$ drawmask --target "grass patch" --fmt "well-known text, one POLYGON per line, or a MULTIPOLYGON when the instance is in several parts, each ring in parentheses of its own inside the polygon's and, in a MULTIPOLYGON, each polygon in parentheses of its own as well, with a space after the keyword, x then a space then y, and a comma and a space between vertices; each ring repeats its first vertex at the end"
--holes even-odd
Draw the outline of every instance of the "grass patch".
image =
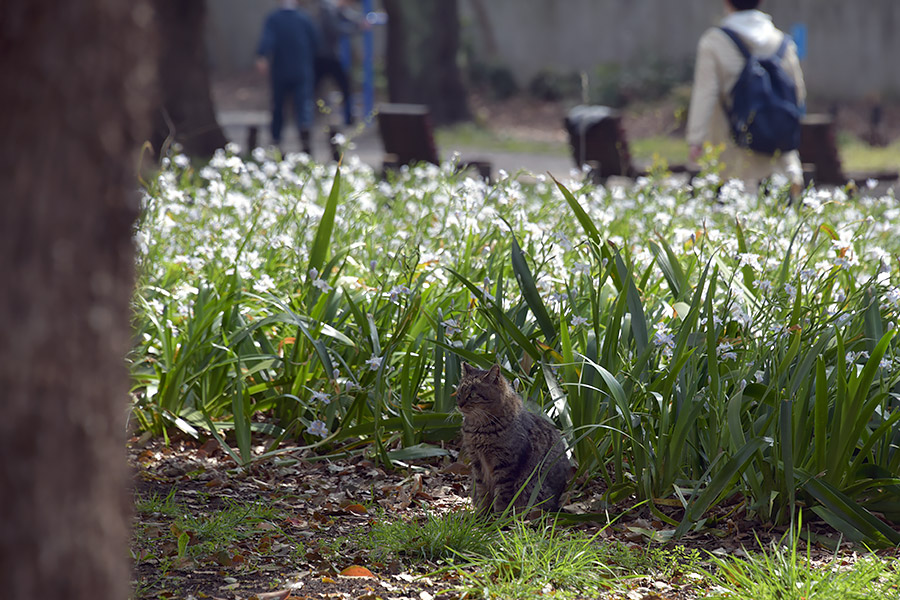
POLYGON ((647 576, 673 582, 682 582, 684 574, 702 572, 700 551, 679 546, 671 549, 653 548, 638 549, 616 542, 599 541, 597 533, 591 534, 560 527, 550 518, 528 523, 510 520, 500 522, 481 519, 474 512, 466 511, 445 515, 431 515, 419 520, 374 524, 366 542, 374 551, 384 553, 380 559, 395 557, 410 561, 421 569, 432 563, 438 570, 451 572, 459 578, 458 591, 469 597, 500 598, 530 598, 538 595, 559 598, 600 594, 611 589, 624 589, 630 579, 647 576))
POLYGON ((874 147, 853 135, 842 132, 838 137, 839 150, 843 166, 845 171, 857 171, 895 169, 900 168, 900 139, 885 147, 874 147))
MULTIPOLYGON (((438 146, 443 149, 445 154, 453 150, 477 148, 482 150, 514 153, 565 156, 571 153, 566 143, 522 139, 512 135, 495 132, 471 123, 439 129, 436 134, 438 146)), ((900 139, 885 147, 874 147, 848 132, 838 135, 839 151, 845 171, 900 169, 900 139)), ((687 164, 689 157, 689 147, 683 136, 657 135, 649 137, 629 140, 629 147, 633 160, 642 165, 652 165, 657 158, 664 160, 669 164, 687 164)))
POLYGON ((145 516, 163 516, 171 518, 175 518, 184 513, 182 506, 181 508, 174 500, 176 489, 172 488, 169 493, 165 496, 156 493, 146 498, 137 498, 135 501, 135 511, 139 514, 145 516))
MULTIPOLYGON (((289 537, 278 524, 283 518, 276 509, 256 502, 240 502, 226 498, 225 506, 215 510, 201 510, 176 501, 174 488, 166 497, 157 494, 135 501, 135 510, 144 520, 135 526, 135 558, 143 561, 154 559, 164 565, 174 561, 184 566, 190 561, 201 563, 211 561, 229 565, 237 557, 242 563, 249 547, 261 555, 270 550, 274 539, 285 539, 289 537)), ((303 551, 302 543, 290 541, 297 554, 303 551)))
POLYGON ((713 556, 716 572, 709 575, 713 587, 707 598, 726 600, 846 600, 876 598, 895 599, 900 598, 900 575, 896 563, 892 564, 873 555, 864 557, 849 565, 837 557, 824 564, 814 564, 809 551, 805 557, 798 550, 796 536, 791 543, 786 546, 783 541, 746 558, 725 559, 713 556))
POLYGON ((454 150, 476 148, 480 150, 527 154, 536 154, 558 156, 566 156, 570 152, 567 144, 562 142, 540 141, 525 139, 512 135, 499 133, 480 126, 474 123, 466 123, 457 126, 442 128, 436 132, 436 142, 445 155, 454 150))
POLYGON ((597 534, 590 536, 558 528, 549 520, 535 528, 518 522, 507 531, 499 531, 497 543, 490 546, 487 553, 472 560, 459 571, 463 580, 462 589, 468 597, 503 598, 513 599, 540 596, 560 598, 597 595, 617 586, 622 575, 615 567, 608 564, 608 555, 603 546, 597 542, 597 534))
POLYGON ((665 161, 670 165, 688 163, 689 148, 687 143, 683 137, 676 137, 663 135, 639 139, 629 140, 629 147, 633 160, 643 165, 649 165, 655 162, 657 157, 665 161))
POLYGON ((403 558, 432 561, 449 560, 462 556, 485 555, 497 539, 499 528, 497 523, 479 518, 474 511, 464 511, 442 516, 430 514, 424 519, 389 523, 378 523, 373 526, 369 539, 374 550, 403 558))

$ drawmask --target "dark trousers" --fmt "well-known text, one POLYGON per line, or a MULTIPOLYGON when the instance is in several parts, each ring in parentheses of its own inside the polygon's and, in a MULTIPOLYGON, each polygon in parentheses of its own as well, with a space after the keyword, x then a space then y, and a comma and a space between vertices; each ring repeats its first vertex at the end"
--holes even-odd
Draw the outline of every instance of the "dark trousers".
POLYGON ((284 105, 288 97, 292 98, 294 116, 302 142, 304 142, 304 150, 308 151, 308 143, 309 133, 313 118, 313 98, 312 89, 308 82, 300 81, 283 81, 272 79, 272 113, 271 132, 273 141, 276 145, 281 143, 281 133, 284 122, 284 105))
POLYGON ((352 107, 352 97, 347 73, 342 64, 337 58, 317 57, 315 63, 315 86, 317 90, 320 83, 326 77, 330 77, 340 89, 343 99, 344 118, 346 126, 353 124, 352 107))

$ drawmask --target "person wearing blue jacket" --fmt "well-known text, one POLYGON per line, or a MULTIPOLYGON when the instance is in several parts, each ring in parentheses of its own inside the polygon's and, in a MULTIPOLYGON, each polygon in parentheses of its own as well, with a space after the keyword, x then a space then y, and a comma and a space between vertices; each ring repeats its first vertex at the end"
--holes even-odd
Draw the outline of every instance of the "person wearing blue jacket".
POLYGON ((298 7, 297 0, 282 0, 281 7, 268 15, 264 24, 257 52, 257 66, 261 73, 270 75, 272 97, 272 112, 271 131, 273 143, 280 147, 284 117, 283 110, 285 102, 290 95, 293 103, 294 113, 303 151, 311 154, 310 130, 313 120, 314 96, 314 64, 319 42, 316 27, 308 15, 298 7))
POLYGON ((353 124, 351 83, 341 59, 341 39, 366 30, 370 27, 363 16, 352 9, 349 0, 318 0, 318 20, 320 36, 320 43, 315 63, 315 84, 317 89, 322 80, 328 76, 339 86, 343 99, 344 119, 347 127, 353 124))

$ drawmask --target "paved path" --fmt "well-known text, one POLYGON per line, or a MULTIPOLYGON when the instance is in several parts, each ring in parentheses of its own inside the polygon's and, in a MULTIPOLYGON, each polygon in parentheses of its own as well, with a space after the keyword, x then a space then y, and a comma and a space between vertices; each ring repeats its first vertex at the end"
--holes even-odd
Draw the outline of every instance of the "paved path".
MULTIPOLYGON (((492 161, 495 175, 500 168, 512 174, 522 169, 537 174, 551 173, 558 177, 566 177, 574 166, 571 156, 507 152, 461 147, 456 148, 442 147, 438 149, 442 158, 450 157, 455 150, 464 158, 492 161)), ((258 144, 265 146, 271 141, 268 128, 269 117, 266 111, 231 111, 218 111, 217 118, 227 138, 244 147, 247 142, 248 124, 256 124, 259 129, 258 144)), ((358 155, 363 162, 379 169, 383 159, 383 151, 376 124, 366 127, 358 126, 343 132, 356 146, 347 153, 358 155)), ((313 155, 316 160, 322 161, 330 159, 329 141, 326 126, 320 120, 314 129, 313 142, 313 155)), ((288 122, 284 133, 283 148, 288 151, 299 151, 299 141, 295 130, 288 122)))
MULTIPOLYGON (((511 174, 524 170, 536 175, 550 173, 559 178, 568 177, 574 167, 573 159, 567 155, 558 155, 506 152, 464 147, 454 148, 440 147, 439 151, 442 158, 450 157, 454 151, 471 160, 485 160, 492 163, 494 175, 501 169, 511 174)), ((259 127, 259 144, 265 146, 271 142, 268 129, 269 117, 267 111, 230 110, 217 112, 217 117, 227 138, 244 147, 247 142, 248 124, 253 123, 259 127)), ((378 169, 382 166, 383 150, 376 124, 366 127, 358 126, 344 133, 356 146, 347 152, 359 156, 361 161, 378 169)), ((314 128, 313 143, 313 157, 319 161, 330 160, 329 139, 326 126, 321 119, 314 128)), ((860 194, 865 196, 881 196, 896 188, 896 182, 880 182, 874 189, 869 189, 861 182, 860 194)), ((285 130, 284 149, 288 151, 298 151, 300 147, 296 131, 289 123, 285 130)))

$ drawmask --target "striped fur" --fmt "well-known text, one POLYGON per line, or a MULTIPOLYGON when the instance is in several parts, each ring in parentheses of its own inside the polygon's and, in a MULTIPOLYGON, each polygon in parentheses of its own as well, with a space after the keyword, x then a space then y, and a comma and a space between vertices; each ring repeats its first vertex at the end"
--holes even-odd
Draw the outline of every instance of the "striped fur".
POLYGON ((477 508, 486 512, 501 513, 512 503, 515 510, 527 507, 531 501, 543 510, 558 511, 560 497, 566 486, 571 472, 571 466, 565 452, 565 445, 559 433, 546 417, 527 411, 522 400, 502 374, 496 365, 486 372, 464 363, 456 395, 458 406, 463 415, 463 449, 471 461, 473 485, 473 501, 477 508), (537 486, 536 498, 531 499, 537 486))

